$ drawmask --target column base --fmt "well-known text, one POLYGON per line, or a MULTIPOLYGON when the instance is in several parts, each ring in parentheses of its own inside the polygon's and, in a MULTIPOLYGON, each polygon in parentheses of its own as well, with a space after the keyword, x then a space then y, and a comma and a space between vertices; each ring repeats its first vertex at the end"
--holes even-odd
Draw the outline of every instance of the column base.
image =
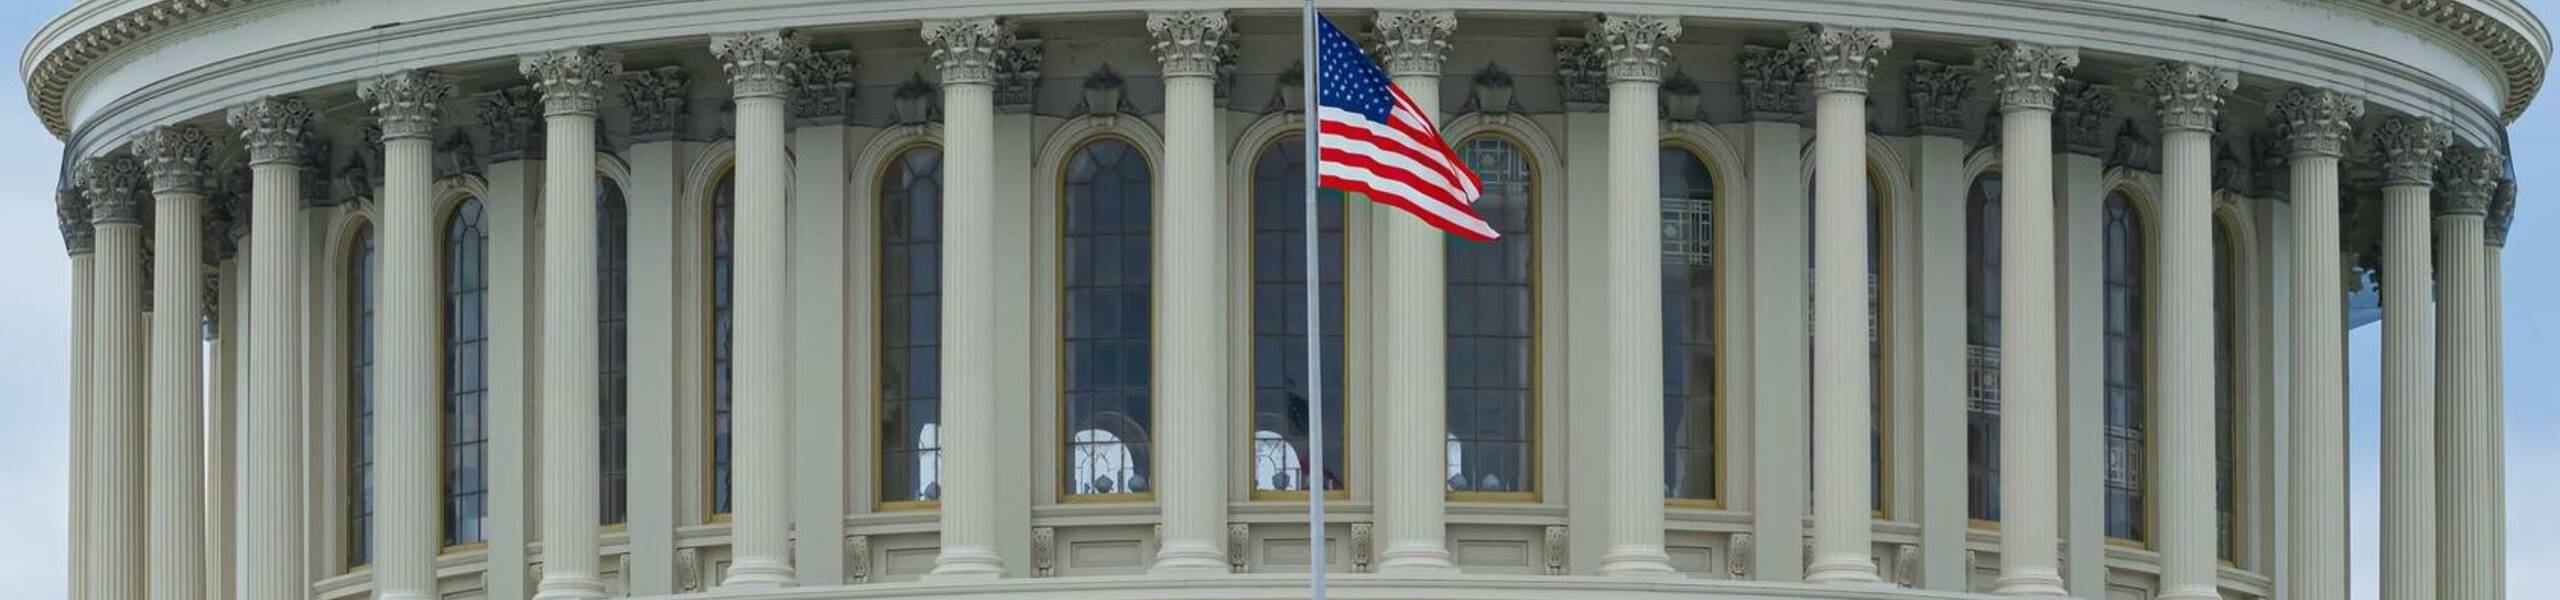
POLYGON ((533 600, 601 600, 607 596, 604 584, 598 579, 591 575, 570 576, 545 572, 533 600))
POLYGON ((923 579, 930 581, 968 580, 998 579, 1004 576, 1003 558, 991 550, 979 547, 961 546, 945 546, 937 556, 935 566, 923 579))
POLYGON ((756 590, 793 587, 797 585, 797 579, 791 566, 783 561, 766 558, 741 558, 732 565, 719 587, 723 589, 756 590))
POLYGON ((1232 570, 1222 546, 1196 542, 1168 542, 1161 548, 1148 572, 1152 575, 1189 575, 1226 574, 1232 570))
POLYGON ((1670 565, 1668 555, 1659 545, 1615 547, 1603 554, 1599 570, 1601 574, 1616 577, 1641 578, 1674 578, 1682 576, 1670 565))
POLYGON ((1886 585, 1878 574, 1872 559, 1864 555, 1835 555, 1817 556, 1807 567, 1806 582, 1848 586, 1881 586, 1886 585))
POLYGON ((1439 575, 1456 574, 1458 570, 1446 548, 1439 544, 1407 542, 1402 544, 1393 545, 1380 552, 1380 560, 1377 568, 1379 573, 1398 575, 1439 575))
POLYGON ((2070 596, 2057 571, 2052 568, 2034 568, 2032 569, 2016 569, 2011 573, 2003 574, 1998 580, 1996 586, 1997 593, 2001 595, 2038 598, 2062 598, 2070 596))
POLYGON ((2205 587, 2190 587, 2165 588, 2159 595, 2155 596, 2155 600, 2220 600, 2222 597, 2218 589, 2209 586, 2205 587))

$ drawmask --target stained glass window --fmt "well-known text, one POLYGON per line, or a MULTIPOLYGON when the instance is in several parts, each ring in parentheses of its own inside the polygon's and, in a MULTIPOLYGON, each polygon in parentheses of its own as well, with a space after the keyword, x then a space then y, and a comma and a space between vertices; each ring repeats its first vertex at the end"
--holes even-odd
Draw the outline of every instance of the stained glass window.
POLYGON ((1077 150, 1067 164, 1063 204, 1064 348, 1064 393, 1067 493, 1073 495, 1150 493, 1152 434, 1152 175, 1146 160, 1132 144, 1117 138, 1100 138, 1077 150))
POLYGON ((1321 294, 1325 463, 1321 469, 1311 469, 1308 449, 1309 413, 1305 267, 1304 146, 1300 137, 1288 137, 1265 145, 1254 166, 1252 195, 1253 259, 1253 402, 1254 456, 1251 475, 1255 491, 1307 491, 1311 486, 1311 471, 1321 473, 1325 490, 1342 490, 1345 463, 1343 372, 1343 194, 1331 189, 1319 190, 1318 209, 1321 294))
POLYGON ((1489 135, 1470 138, 1458 147, 1463 161, 1480 176, 1483 195, 1473 206, 1503 237, 1489 244, 1448 236, 1445 249, 1446 363, 1446 420, 1454 449, 1448 491, 1463 493, 1527 493, 1536 490, 1534 466, 1537 453, 1534 379, 1536 310, 1534 266, 1537 243, 1533 225, 1536 176, 1526 153, 1507 138, 1489 135))
POLYGON ((918 147, 904 151, 889 163, 880 184, 879 353, 880 501, 885 502, 939 501, 941 352, 941 153, 937 147, 918 147))
POLYGON ((443 415, 445 488, 443 528, 445 546, 455 546, 486 541, 487 493, 487 342, 486 299, 489 282, 486 255, 487 237, 480 200, 468 199, 455 209, 448 220, 444 260, 445 324, 444 397, 443 415))

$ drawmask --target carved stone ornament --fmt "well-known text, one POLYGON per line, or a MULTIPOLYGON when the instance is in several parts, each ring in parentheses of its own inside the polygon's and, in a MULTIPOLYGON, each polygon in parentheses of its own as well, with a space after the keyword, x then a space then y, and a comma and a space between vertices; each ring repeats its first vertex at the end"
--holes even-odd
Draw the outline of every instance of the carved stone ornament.
POLYGON ((2434 215, 2439 216, 2474 216, 2485 217, 2498 186, 2503 161, 2497 152, 2488 149, 2466 146, 2455 146, 2445 151, 2436 170, 2437 189, 2434 194, 2434 215))
POLYGON ((2355 120, 2360 119, 2366 110, 2363 97, 2330 89, 2294 87, 2281 92, 2270 111, 2270 118, 2280 134, 2291 143, 2293 154, 2336 158, 2343 155, 2345 143, 2355 120))
POLYGON ((1726 566, 1728 578, 1736 580, 1746 580, 1752 577, 1752 565, 1755 559, 1754 536, 1749 533, 1734 533, 1729 536, 1726 566))
POLYGON ((1250 541, 1250 525, 1243 523, 1230 523, 1227 528, 1226 543, 1226 556, 1231 572, 1239 574, 1248 572, 1250 541))
POLYGON ((1587 37, 1560 37, 1556 40, 1554 50, 1557 74, 1563 89, 1566 103, 1598 107, 1608 101, 1607 78, 1607 60, 1603 57, 1600 44, 1594 43, 1587 37))
POLYGON ((252 230, 254 175, 250 168, 244 166, 233 171, 227 179, 225 187, 233 201, 226 203, 228 217, 225 221, 226 229, 222 232, 226 242, 226 260, 235 257, 239 249, 246 247, 247 237, 252 230))
POLYGON ((270 96, 257 99, 229 109, 225 119, 229 126, 239 130, 248 150, 250 165, 298 163, 301 142, 304 130, 317 114, 299 98, 270 96))
POLYGON ((1304 96, 1304 78, 1303 61, 1294 61, 1281 72, 1275 81, 1273 98, 1266 106, 1267 111, 1299 112, 1303 110, 1304 96))
POLYGON ((802 118, 839 121, 850 116, 854 107, 853 91, 858 60, 851 49, 811 53, 798 69, 799 76, 793 93, 792 108, 795 115, 802 118))
POLYGON ((445 141, 437 144, 433 157, 434 174, 438 177, 447 177, 466 174, 473 175, 481 174, 480 155, 475 148, 470 137, 465 132, 457 130, 447 136, 445 141))
POLYGON ((1002 45, 994 57, 995 102, 1000 107, 1027 108, 1035 101, 1045 58, 1045 46, 1040 39, 1009 35, 1002 39, 1002 45))
POLYGON ((2212 131, 2225 93, 2237 88, 2237 73, 2231 70, 2188 63, 2166 63, 2153 68, 2144 79, 2145 91, 2153 97, 2164 131, 2212 131))
POLYGON ((1215 10, 1193 11, 1161 11, 1148 13, 1145 26, 1153 37, 1152 48, 1161 61, 1163 77, 1215 77, 1221 65, 1234 49, 1235 35, 1225 12, 1215 10))
POLYGON ((2499 182, 2488 211, 2484 224, 2484 234, 2486 245, 2492 248, 2504 248, 2513 221, 2516 198, 2516 184, 2512 179, 2506 179, 2499 182))
POLYGON ((430 138, 437 124, 441 102, 456 91, 454 85, 439 73, 422 70, 407 70, 363 80, 358 87, 358 98, 370 103, 379 120, 384 140, 417 139, 430 138))
POLYGON ((753 98, 784 97, 790 92, 797 70, 810 53, 807 40, 783 29, 713 35, 710 50, 721 63, 731 82, 733 96, 740 99, 753 98))
POLYGON ((590 46, 527 54, 520 56, 520 71, 541 95, 545 116, 562 115, 594 116, 603 104, 608 85, 622 71, 621 56, 615 52, 590 46))
POLYGON ((1897 586, 1905 588, 1917 588, 1919 584, 1920 558, 1921 547, 1915 544, 1901 544, 1896 546, 1896 553, 1893 565, 1892 580, 1897 586))
POLYGON ((211 147, 211 138, 195 127, 183 125, 154 127, 135 137, 131 143, 132 152, 150 178, 152 191, 161 194, 177 193, 200 194, 204 192, 208 165, 207 160, 211 147))
POLYGON ((544 562, 537 559, 528 562, 526 566, 526 577, 528 587, 533 587, 538 588, 545 575, 546 567, 544 562))
POLYGON ((2449 141, 2449 135, 2443 127, 2431 119, 2407 117, 2393 117, 2382 120, 2368 135, 2368 144, 2373 147, 2376 159, 2382 168, 2385 185, 2433 185, 2435 167, 2449 141))
POLYGON ((624 74, 622 88, 630 113, 630 134, 635 140, 652 141, 672 139, 682 134, 689 123, 690 74, 682 66, 667 66, 624 74))
POLYGON ((2006 41, 1976 49, 1976 62, 1997 94, 2003 110, 2052 110, 2055 106, 2058 82, 2062 74, 2075 68, 2080 61, 2076 48, 2006 41))
POLYGON ((698 548, 678 548, 674 555, 676 591, 680 593, 691 593, 704 591, 704 577, 698 548))
POLYGON ((77 255, 94 252, 94 224, 90 221, 89 204, 80 188, 68 186, 57 188, 55 195, 59 230, 63 238, 67 254, 77 255))
POLYGON ((1561 526, 1549 526, 1544 529, 1542 551, 1545 573, 1549 575, 1564 575, 1567 571, 1569 552, 1568 546, 1569 540, 1567 527, 1561 526))
POLYGON ((2211 157, 2210 184, 2212 189, 2236 192, 2245 192, 2249 171, 2241 157, 2241 151, 2235 146, 2225 143, 2217 143, 2212 146, 2211 157))
POLYGON ((861 535, 846 537, 844 552, 846 563, 845 570, 847 583, 859 584, 868 582, 871 575, 870 571, 872 562, 870 537, 861 535))
MULTIPOLYGON (((203 249, 200 253, 201 261, 210 267, 232 257, 235 249, 229 238, 230 222, 238 212, 234 204, 245 202, 244 198, 215 194, 206 198, 199 224, 199 239, 203 249)), ((213 269, 208 269, 206 273, 213 273, 213 269)))
POLYGON ((2290 179, 2288 143, 2271 134, 2257 134, 2250 137, 2251 164, 2253 168, 2250 195, 2263 198, 2283 198, 2283 191, 2290 179))
POLYGON ((368 198, 375 194, 382 179, 384 161, 383 154, 384 133, 380 127, 368 127, 364 132, 364 140, 337 171, 331 198, 336 200, 368 198))
POLYGON ((921 125, 935 121, 934 100, 938 90, 919 73, 897 87, 893 100, 893 116, 900 125, 921 125))
POLYGON ((1893 44, 1887 30, 1818 24, 1805 26, 1794 31, 1790 38, 1790 51, 1803 67, 1806 78, 1817 93, 1830 92, 1865 94, 1868 90, 1873 69, 1893 44))
POLYGON ((1705 119, 1703 93, 1698 83, 1683 72, 1676 71, 1663 81, 1658 93, 1661 104, 1660 118, 1671 121, 1695 121, 1705 119))
POLYGON ((1415 10, 1390 9, 1377 11, 1374 22, 1377 34, 1380 62, 1389 77, 1438 75, 1450 47, 1447 38, 1457 24, 1454 12, 1449 10, 1415 10))
POLYGON ((1916 60, 1906 72, 1906 91, 1914 127, 1920 134, 1952 137, 1961 135, 1965 127, 1965 108, 1970 101, 1974 76, 1972 69, 1925 60, 1916 60))
POLYGON ((632 586, 632 579, 634 571, 634 559, 632 553, 626 552, 616 556, 615 563, 616 579, 620 585, 620 589, 625 590, 627 595, 632 586))
POLYGON ((1764 46, 1745 46, 1738 56, 1739 82, 1745 106, 1755 120, 1787 120, 1805 113, 1805 98, 1803 94, 1805 64, 1795 58, 1791 50, 1764 46))
POLYGON ((1508 114, 1516 107, 1514 82, 1508 72, 1495 63, 1488 63, 1471 80, 1471 105, 1478 111, 1490 114, 1508 114))
POLYGON ((1352 571, 1356 573, 1366 573, 1372 570, 1375 556, 1374 541, 1374 523, 1356 522, 1350 525, 1350 535, 1348 552, 1352 571))
POLYGON ((88 213, 94 225, 129 224, 143 224, 147 206, 145 194, 140 189, 146 180, 141 161, 128 154, 120 154, 92 158, 79 164, 78 177, 89 205, 88 213))
POLYGON ((483 93, 480 104, 481 116, 488 129, 488 140, 492 159, 502 162, 539 155, 545 142, 543 110, 544 101, 533 86, 512 86, 483 93))
POLYGON ((2124 119, 2116 130, 2114 145, 2106 163, 2112 166, 2124 166, 2147 170, 2158 161, 2159 153, 2158 149, 2151 138, 2145 135, 2139 126, 2130 119, 2124 119))
POLYGON ((1055 575, 1056 537, 1054 528, 1046 527, 1034 527, 1031 533, 1031 559, 1035 577, 1050 577, 1055 575))
POLYGON ((1082 87, 1083 104, 1079 108, 1080 113, 1102 117, 1111 117, 1119 114, 1125 104, 1125 80, 1106 63, 1085 78, 1082 87))
POLYGON ((939 69, 942 85, 995 83, 1001 57, 1013 37, 1011 23, 992 18, 929 20, 922 25, 921 36, 931 50, 931 62, 939 69))
POLYGON ((1671 57, 1671 45, 1678 40, 1683 30, 1677 16, 1608 14, 1593 21, 1586 34, 1604 59, 1609 81, 1659 81, 1671 57))
POLYGON ((2108 131, 2105 124, 2111 116, 2115 100, 2114 87, 2093 84, 2078 80, 2062 79, 2057 84, 2055 125, 2060 131, 2059 142, 2069 152, 2094 156, 2103 150, 2108 131))

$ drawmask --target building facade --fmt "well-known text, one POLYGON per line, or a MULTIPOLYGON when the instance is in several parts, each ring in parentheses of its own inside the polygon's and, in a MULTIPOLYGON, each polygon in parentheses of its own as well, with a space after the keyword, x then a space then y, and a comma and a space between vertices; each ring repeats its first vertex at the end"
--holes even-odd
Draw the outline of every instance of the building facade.
POLYGON ((2378 289, 2384 327, 2383 598, 2503 598, 2499 260, 2516 198, 2504 130, 2540 88, 2552 44, 2542 23, 2513 0, 2095 0, 2075 3, 1468 0, 1441 6, 1324 6, 1424 108, 1482 181, 1495 244, 1451 239, 1396 211, 1329 191, 1318 205, 1321 327, 1306 327, 1300 30, 1293 2, 1235 0, 1063 2, 84 0, 37 33, 21 60, 34 110, 67 145, 57 201, 72 268, 73 599, 1283 598, 1305 587, 1308 494, 1324 495, 1333 595, 1346 598, 2345 598, 2345 295, 2378 289), (1323 420, 1309 419, 1311 367, 1321 366, 1323 420))

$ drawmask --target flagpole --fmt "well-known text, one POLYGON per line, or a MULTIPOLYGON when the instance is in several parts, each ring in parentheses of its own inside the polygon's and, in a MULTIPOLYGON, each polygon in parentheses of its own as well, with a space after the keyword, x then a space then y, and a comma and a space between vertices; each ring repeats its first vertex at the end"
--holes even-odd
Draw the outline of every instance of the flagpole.
POLYGON ((1306 361, 1308 366, 1309 466, 1300 478, 1307 489, 1310 580, 1310 600, 1326 599, 1325 578, 1327 565, 1325 510, 1326 484, 1323 340, 1319 242, 1319 194, 1320 134, 1318 123, 1320 62, 1317 51, 1318 21, 1314 0, 1305 0, 1302 12, 1302 91, 1307 97, 1302 100, 1302 121, 1304 129, 1303 207, 1306 326, 1306 361))

